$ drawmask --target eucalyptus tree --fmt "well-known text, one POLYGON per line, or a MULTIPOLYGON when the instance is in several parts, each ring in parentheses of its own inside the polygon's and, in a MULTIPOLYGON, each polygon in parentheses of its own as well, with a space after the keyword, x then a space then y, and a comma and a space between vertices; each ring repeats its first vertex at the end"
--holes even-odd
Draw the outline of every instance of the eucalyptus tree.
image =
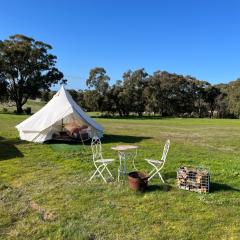
POLYGON ((209 86, 206 90, 206 95, 205 100, 208 105, 210 113, 210 117, 214 116, 213 115, 214 110, 217 109, 217 104, 219 103, 218 100, 219 100, 218 98, 221 94, 221 93, 220 89, 214 86, 209 86))
POLYGON ((126 107, 127 106, 128 107, 127 112, 134 112, 141 116, 145 109, 144 93, 144 89, 147 83, 147 78, 148 74, 143 68, 135 71, 130 70, 124 73, 123 76, 123 95, 126 107))
POLYGON ((110 108, 112 113, 116 113, 116 111, 119 115, 120 116, 126 116, 129 114, 130 108, 129 108, 131 104, 129 104, 128 99, 125 95, 124 90, 123 82, 121 80, 117 80, 115 84, 113 84, 110 90, 108 95, 109 103, 110 108))
POLYGON ((8 37, 10 38, 0 42, 0 81, 6 83, 7 87, 7 91, 10 99, 14 101, 17 109, 17 113, 23 112, 22 107, 27 101, 29 97, 35 97, 39 94, 40 90, 49 90, 52 85, 58 83, 64 83, 67 81, 63 79, 63 73, 61 72, 55 67, 56 63, 56 58, 57 57, 48 52, 53 48, 50 45, 40 41, 37 41, 32 38, 19 34, 8 37))
POLYGON ((194 103, 198 117, 203 117, 207 115, 207 111, 206 96, 206 90, 210 85, 211 84, 206 81, 201 81, 191 77, 188 77, 188 80, 192 82, 192 87, 194 98, 194 103))
POLYGON ((228 84, 227 85, 225 91, 227 95, 227 101, 228 109, 229 113, 238 118, 240 118, 240 79, 235 80, 237 81, 233 81, 228 84))
MULTIPOLYGON (((93 95, 95 102, 96 100, 98 110, 103 111, 105 111, 107 108, 107 97, 106 95, 109 89, 109 81, 110 79, 108 75, 107 74, 105 69, 101 67, 96 67, 92 69, 91 68, 88 79, 86 80, 86 84, 92 92, 92 97, 93 95)), ((88 96, 86 99, 86 101, 92 102, 92 100, 88 97, 91 95, 88 91, 88 96)))

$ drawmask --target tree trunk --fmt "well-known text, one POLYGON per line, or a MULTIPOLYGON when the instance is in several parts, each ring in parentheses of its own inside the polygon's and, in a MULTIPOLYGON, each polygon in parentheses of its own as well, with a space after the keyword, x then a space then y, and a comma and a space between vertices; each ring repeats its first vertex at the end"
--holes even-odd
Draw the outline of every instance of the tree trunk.
POLYGON ((21 106, 18 106, 17 108, 17 112, 16 110, 17 114, 19 114, 23 113, 23 110, 21 106))
POLYGON ((198 107, 198 117, 201 118, 201 109, 202 108, 198 107))
POLYGON ((16 108, 16 113, 19 114, 23 113, 22 104, 20 102, 16 102, 16 106, 17 110, 16 108))
POLYGON ((210 110, 210 118, 214 117, 213 116, 214 109, 212 107, 210 110))
POLYGON ((122 117, 123 115, 121 110, 118 110, 119 116, 122 117))

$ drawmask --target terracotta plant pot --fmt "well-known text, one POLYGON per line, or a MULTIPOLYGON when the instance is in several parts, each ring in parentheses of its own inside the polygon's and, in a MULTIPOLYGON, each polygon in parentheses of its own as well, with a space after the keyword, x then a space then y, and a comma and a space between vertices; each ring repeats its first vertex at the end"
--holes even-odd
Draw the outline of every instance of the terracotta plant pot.
POLYGON ((128 179, 129 187, 134 190, 143 192, 147 189, 148 183, 148 179, 149 177, 145 174, 140 172, 134 171, 135 172, 130 172, 128 175, 128 179))

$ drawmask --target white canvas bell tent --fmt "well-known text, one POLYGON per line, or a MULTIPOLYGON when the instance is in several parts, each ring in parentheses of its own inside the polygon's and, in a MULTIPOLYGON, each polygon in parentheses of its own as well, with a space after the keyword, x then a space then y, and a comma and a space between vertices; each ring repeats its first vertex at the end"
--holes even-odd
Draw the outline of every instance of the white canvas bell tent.
POLYGON ((62 131, 62 124, 69 123, 73 122, 87 125, 90 130, 89 133, 90 137, 97 136, 101 138, 103 135, 103 127, 97 123, 83 111, 80 107, 72 98, 68 91, 67 92, 63 86, 60 89, 46 105, 33 115, 15 127, 18 129, 21 139, 24 140, 41 143, 48 140, 51 140, 54 133, 62 131))

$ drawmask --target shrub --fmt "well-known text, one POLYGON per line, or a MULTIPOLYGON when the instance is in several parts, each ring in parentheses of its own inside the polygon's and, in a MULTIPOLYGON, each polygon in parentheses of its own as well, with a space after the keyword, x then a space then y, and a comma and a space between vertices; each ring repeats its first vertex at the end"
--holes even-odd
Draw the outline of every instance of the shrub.
POLYGON ((190 114, 186 112, 182 114, 182 117, 185 118, 189 118, 190 116, 190 114))
POLYGON ((28 115, 32 114, 31 113, 31 107, 26 107, 28 108, 24 109, 24 112, 28 115))
POLYGON ((4 107, 2 110, 5 114, 6 113, 8 112, 8 109, 4 107))
POLYGON ((191 112, 190 117, 193 118, 198 118, 199 117, 197 113, 195 112, 191 112))

